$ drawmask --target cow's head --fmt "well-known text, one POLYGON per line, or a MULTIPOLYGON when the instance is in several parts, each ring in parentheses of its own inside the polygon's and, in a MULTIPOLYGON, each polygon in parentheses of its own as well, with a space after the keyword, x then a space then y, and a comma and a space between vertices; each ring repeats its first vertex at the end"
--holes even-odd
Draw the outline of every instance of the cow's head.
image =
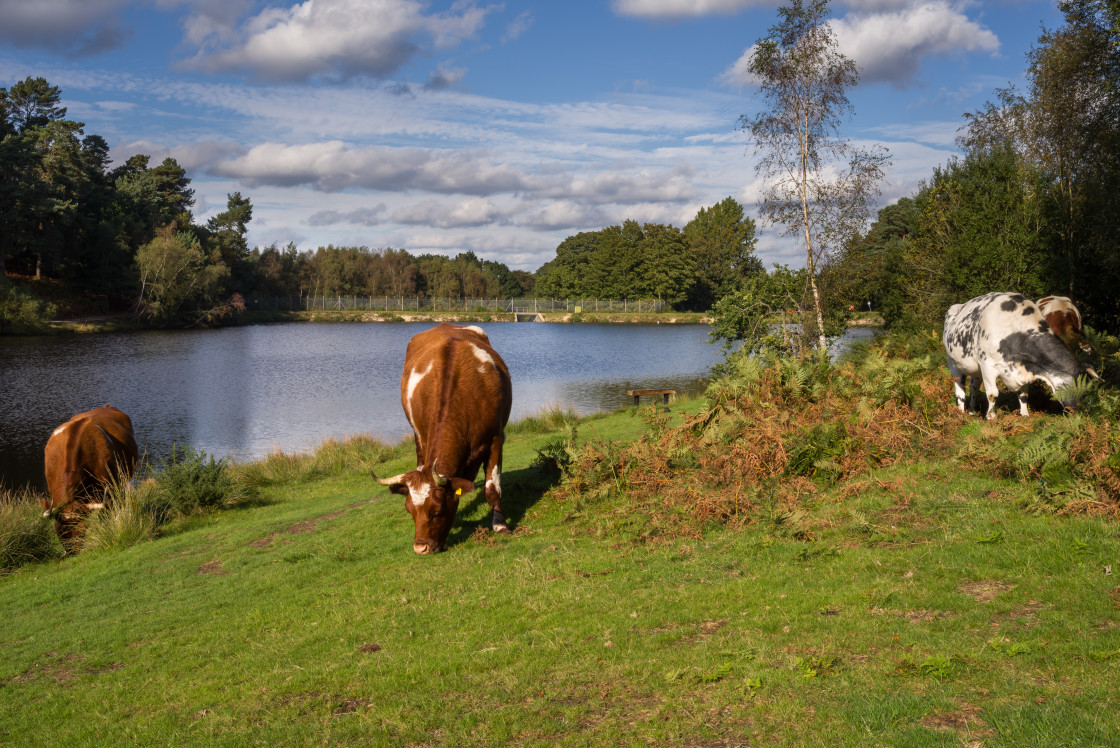
POLYGON ((82 481, 81 471, 76 469, 62 469, 52 473, 47 473, 48 492, 40 499, 44 509, 43 518, 53 518, 66 510, 73 501, 82 481))
POLYGON ((405 507, 414 519, 415 531, 413 548, 415 552, 422 555, 437 552, 443 549, 462 496, 474 490, 474 482, 459 478, 448 478, 431 470, 419 467, 413 471, 384 479, 376 479, 380 484, 388 486, 390 491, 405 497, 405 507))

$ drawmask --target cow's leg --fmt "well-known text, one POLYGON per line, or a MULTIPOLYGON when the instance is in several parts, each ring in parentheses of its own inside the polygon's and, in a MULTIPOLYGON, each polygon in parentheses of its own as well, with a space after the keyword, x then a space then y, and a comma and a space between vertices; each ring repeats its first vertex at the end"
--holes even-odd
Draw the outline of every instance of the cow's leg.
POLYGON ((493 439, 487 460, 484 489, 486 500, 492 508, 492 531, 508 534, 509 530, 501 510, 501 488, 500 481, 504 435, 500 434, 493 439))
POLYGON ((993 420, 996 416, 996 400, 999 394, 996 382, 996 373, 984 368, 981 371, 983 378, 983 383, 988 403, 987 420, 993 420))
POLYGON ((955 396, 958 408, 962 411, 966 411, 964 383, 966 378, 963 374, 960 378, 955 378, 953 382, 955 396))
POLYGON ((970 379, 970 392, 969 411, 979 413, 979 407, 980 391, 978 375, 973 375, 970 379))
POLYGON ((1029 415, 1027 404, 1027 389, 1025 387, 1018 392, 1018 396, 1020 407, 1020 415, 1025 417, 1029 415))

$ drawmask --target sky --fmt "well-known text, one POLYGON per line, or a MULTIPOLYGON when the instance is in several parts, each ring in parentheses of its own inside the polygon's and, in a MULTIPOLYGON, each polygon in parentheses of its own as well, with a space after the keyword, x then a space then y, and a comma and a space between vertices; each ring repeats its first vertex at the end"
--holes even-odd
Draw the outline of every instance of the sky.
MULTIPOLYGON (((0 0, 0 88, 32 75, 59 87, 68 115, 108 141, 116 165, 141 152, 156 165, 169 155, 186 169, 195 191, 194 219, 201 223, 225 209, 228 194, 239 192, 253 201, 249 246, 360 246, 452 255, 467 251, 516 269, 536 271, 566 237, 631 220, 684 227, 701 209, 733 196, 757 222, 758 156, 739 123, 765 106, 744 70, 752 47, 777 21, 781 0, 509 0, 505 2, 390 0, 0 0)), ((830 11, 838 48, 861 69, 860 83, 848 93, 855 112, 840 134, 857 146, 883 145, 891 155, 881 205, 915 193, 921 181, 959 152, 954 142, 965 113, 981 109, 998 88, 1022 84, 1027 53, 1045 28, 1062 25, 1055 0, 833 0, 830 11)), ((805 265, 797 239, 759 221, 757 254, 765 264, 805 265)))

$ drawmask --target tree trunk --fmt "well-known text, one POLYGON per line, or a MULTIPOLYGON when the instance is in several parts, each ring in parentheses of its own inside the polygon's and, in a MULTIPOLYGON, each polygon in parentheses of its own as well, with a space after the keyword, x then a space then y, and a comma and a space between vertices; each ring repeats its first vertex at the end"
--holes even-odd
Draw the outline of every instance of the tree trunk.
MULTIPOLYGON (((824 356, 827 349, 827 343, 824 330, 822 305, 820 295, 815 276, 815 265, 810 230, 810 215, 808 203, 808 149, 807 136, 808 126, 807 122, 800 138, 801 146, 801 179, 800 192, 803 215, 803 225, 807 254, 807 264, 806 268, 813 297, 815 315, 818 326, 818 345, 820 354, 824 356)), ((806 111, 806 121, 809 115, 806 111)))

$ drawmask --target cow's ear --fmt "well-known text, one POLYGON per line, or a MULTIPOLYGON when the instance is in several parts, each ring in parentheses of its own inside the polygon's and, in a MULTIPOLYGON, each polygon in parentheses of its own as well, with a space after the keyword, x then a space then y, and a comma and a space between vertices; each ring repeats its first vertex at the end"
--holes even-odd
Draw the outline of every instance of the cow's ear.
POLYGON ((468 480, 456 477, 451 479, 449 487, 449 492, 454 495, 460 498, 471 493, 475 490, 475 486, 473 482, 468 480))
POLYGON ((391 493, 405 496, 409 495, 409 490, 407 484, 400 482, 395 482, 388 485, 388 488, 391 493))

